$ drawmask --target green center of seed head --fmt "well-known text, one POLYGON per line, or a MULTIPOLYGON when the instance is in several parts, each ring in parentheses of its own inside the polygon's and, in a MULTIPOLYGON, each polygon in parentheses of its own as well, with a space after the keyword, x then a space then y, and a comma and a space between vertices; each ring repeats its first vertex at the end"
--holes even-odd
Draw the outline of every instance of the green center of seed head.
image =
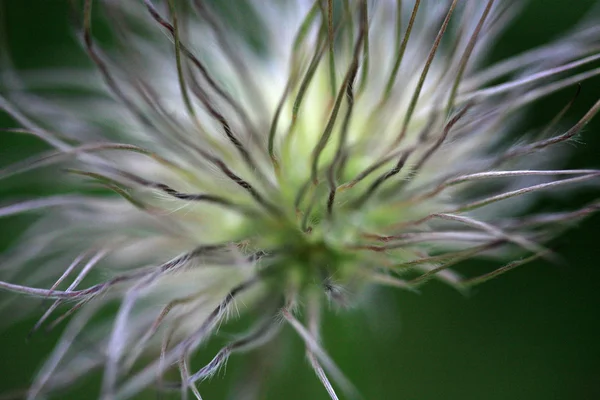
POLYGON ((280 288, 297 292, 302 292, 312 287, 323 287, 332 282, 345 282, 355 274, 350 270, 356 266, 356 255, 346 249, 343 237, 348 235, 348 226, 343 227, 324 219, 312 220, 312 229, 304 231, 300 228, 302 216, 298 216, 297 221, 272 221, 266 222, 258 237, 258 246, 270 255, 262 259, 260 268, 271 281, 280 288))
POLYGON ((322 240, 314 241, 310 240, 310 235, 305 235, 305 239, 294 243, 286 243, 282 249, 283 253, 280 262, 281 271, 287 284, 298 291, 302 291, 310 287, 326 285, 331 280, 337 280, 347 272, 345 267, 349 265, 349 259, 343 252, 322 240))

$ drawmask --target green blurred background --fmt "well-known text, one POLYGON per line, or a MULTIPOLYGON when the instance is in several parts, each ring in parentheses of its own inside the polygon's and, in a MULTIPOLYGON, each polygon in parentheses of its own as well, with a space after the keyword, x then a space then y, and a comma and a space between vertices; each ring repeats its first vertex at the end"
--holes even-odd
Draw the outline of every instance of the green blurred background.
MULTIPOLYGON (((379 290, 371 294, 372 301, 364 309, 327 313, 323 337, 326 348, 366 399, 436 400, 440 399, 483 400, 535 400, 600 399, 600 267, 600 215, 596 215, 575 227, 551 244, 568 262, 561 266, 535 262, 476 288, 471 296, 466 297, 443 285, 433 282, 424 287, 421 294, 392 290, 379 290)), ((1 0, 4 28, 8 35, 8 44, 17 67, 23 70, 83 61, 84 55, 74 61, 70 55, 77 46, 71 34, 66 0, 1 0)), ((492 53, 492 60, 497 60, 558 37, 594 6, 596 0, 533 0, 503 36, 492 53)), ((37 317, 22 320, 16 325, 1 323, 11 311, 3 309, 0 315, 0 397, 19 397, 18 391, 28 386, 43 357, 48 354, 60 332, 36 334, 29 342, 25 337, 37 317)), ((267 399, 328 399, 326 394, 305 361, 301 342, 287 329, 280 345, 283 350, 272 362, 275 367, 268 379, 267 399)), ((200 387, 205 399, 225 399, 244 365, 254 365, 258 353, 232 357, 226 371, 200 387)), ((569 162, 570 167, 600 168, 600 118, 596 118, 586 129, 569 162)), ((44 147, 35 140, 0 132, 0 165, 5 165, 44 147)), ((543 125, 570 99, 574 90, 570 88, 555 94, 533 106, 523 129, 543 125)), ((573 123, 600 97, 600 79, 585 82, 580 96, 566 118, 573 123)), ((24 228, 27 218, 0 219, 0 249, 7 248, 24 228)), ((57 397, 68 399, 94 399, 98 376, 57 397)), ((1 201, 36 189, 0 186, 1 201)), ((556 198, 564 208, 581 204, 583 198, 556 198)), ((0 113, 0 127, 17 127, 16 123, 0 113)), ((217 349, 212 345, 202 350, 208 356, 217 349)), ((146 393, 138 398, 155 399, 156 395, 146 393)), ((176 393, 162 398, 179 398, 176 393)), ((593 198, 589 191, 580 195, 593 198)), ((600 24, 600 10, 595 10, 600 24)))

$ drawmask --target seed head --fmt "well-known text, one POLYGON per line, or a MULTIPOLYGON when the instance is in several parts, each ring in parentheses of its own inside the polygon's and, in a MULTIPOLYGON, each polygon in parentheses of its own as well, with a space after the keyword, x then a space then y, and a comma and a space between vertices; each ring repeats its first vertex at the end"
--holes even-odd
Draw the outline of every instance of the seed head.
POLYGON ((376 284, 414 290, 430 279, 440 279, 461 291, 539 257, 552 261, 559 257, 542 245, 570 221, 579 220, 600 208, 599 202, 575 210, 541 214, 527 213, 538 195, 557 188, 564 190, 600 179, 600 171, 592 169, 564 170, 555 164, 566 143, 600 110, 600 100, 579 121, 561 133, 559 124, 572 101, 545 127, 508 146, 524 107, 540 98, 599 74, 597 66, 600 26, 586 23, 559 41, 485 67, 485 55, 516 12, 514 2, 467 0, 393 2, 357 0, 269 2, 254 0, 238 3, 239 14, 208 1, 97 2, 117 45, 98 45, 92 30, 92 0, 84 0, 79 29, 82 44, 95 68, 90 70, 57 69, 25 78, 23 91, 15 77, 6 83, 0 107, 21 125, 10 131, 34 135, 54 147, 51 151, 2 169, 0 178, 50 170, 56 194, 1 206, 0 217, 34 212, 39 218, 6 256, 7 272, 0 289, 42 298, 50 306, 33 329, 70 322, 27 394, 33 400, 72 383, 93 369, 104 371, 100 399, 126 399, 158 381, 159 390, 178 390, 201 399, 197 384, 215 374, 233 353, 267 345, 283 324, 289 324, 305 343, 308 361, 332 399, 338 399, 332 383, 352 396, 354 389, 319 344, 319 311, 327 305, 360 306, 358 293, 376 284), (225 321, 244 313, 256 319, 249 332, 222 348, 206 366, 192 369, 188 361, 225 321), (451 268, 472 257, 493 257, 509 264, 481 275, 464 277, 451 268), (56 89, 69 89, 70 97, 50 100, 35 94, 34 87, 50 80, 56 89), (164 374, 179 369, 180 381, 171 383, 164 374), (67 311, 51 321, 57 308, 67 311))

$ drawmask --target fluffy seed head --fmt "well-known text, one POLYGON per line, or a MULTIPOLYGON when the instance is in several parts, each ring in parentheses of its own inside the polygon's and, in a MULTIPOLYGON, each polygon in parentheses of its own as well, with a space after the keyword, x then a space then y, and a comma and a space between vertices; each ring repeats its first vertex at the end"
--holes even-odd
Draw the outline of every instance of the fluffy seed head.
POLYGON ((221 10, 212 2, 97 2, 118 45, 102 47, 94 40, 92 0, 84 1, 78 34, 96 70, 59 69, 5 82, 7 96, 0 97, 0 107, 22 126, 10 131, 34 135, 51 145, 54 150, 2 169, 0 179, 34 171, 51 176, 57 194, 1 206, 1 218, 30 211, 40 217, 6 256, 7 272, 0 288, 45 299, 50 305, 34 329, 46 324, 52 327, 71 317, 62 337, 27 394, 32 399, 67 385, 92 369, 103 370, 102 399, 127 399, 158 380, 160 387, 200 395, 195 384, 214 375, 232 353, 266 345, 283 322, 289 324, 304 341, 311 366, 333 400, 338 398, 328 376, 343 390, 353 393, 353 388, 319 345, 319 309, 328 302, 343 306, 357 304, 355 295, 374 283, 412 289, 434 277, 463 290, 538 257, 557 258, 541 244, 557 233, 565 222, 579 219, 599 209, 597 203, 573 211, 528 215, 524 212, 538 193, 598 180, 600 171, 555 169, 562 143, 571 140, 600 109, 599 101, 572 127, 560 133, 558 123, 570 104, 542 129, 507 147, 522 108, 535 100, 600 73, 597 65, 600 27, 589 23, 557 42, 483 68, 485 54, 516 11, 514 3, 500 1, 386 1, 346 0, 274 2, 251 0, 239 4, 241 15, 221 10), (207 366, 191 371, 187 361, 234 311, 258 316, 248 334, 224 347, 207 366), (465 278, 451 268, 463 260, 479 256, 518 260, 479 276, 465 278), (49 84, 70 91, 70 98, 41 99, 33 89, 49 84), (180 382, 167 382, 162 375, 174 368, 181 372, 180 382), (67 312, 51 322, 50 317, 64 304, 67 312), (95 344, 82 348, 75 345, 82 338, 95 344), (307 317, 306 327, 296 318, 302 311, 307 317))

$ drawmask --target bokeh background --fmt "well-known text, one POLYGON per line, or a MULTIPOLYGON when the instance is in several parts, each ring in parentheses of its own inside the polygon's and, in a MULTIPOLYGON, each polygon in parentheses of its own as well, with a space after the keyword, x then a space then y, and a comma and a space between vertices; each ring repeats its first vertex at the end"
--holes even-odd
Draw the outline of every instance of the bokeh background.
MULTIPOLYGON (((467 297, 441 284, 433 282, 425 286, 420 294, 391 290, 379 290, 371 294, 371 302, 364 308, 343 312, 331 311, 326 316, 323 336, 325 347, 366 399, 459 400, 590 400, 600 398, 600 216, 596 215, 575 226, 550 245, 566 259, 561 266, 542 261, 529 264, 478 287, 467 297)), ((0 0, 2 30, 7 37, 0 44, 2 52, 9 50, 18 70, 86 63, 69 26, 67 0, 0 0)), ((600 24, 600 10, 595 0, 532 0, 492 50, 492 62, 557 38, 593 9, 600 24)), ((3 307, 6 296, 0 293, 0 398, 20 398, 20 391, 28 386, 41 361, 50 351, 60 332, 40 333, 27 340, 26 336, 39 314, 22 319, 16 324, 8 323, 12 309, 3 307)), ((264 399, 328 399, 326 394, 305 361, 301 341, 287 329, 279 344, 283 351, 268 361, 273 366, 264 399)), ((237 398, 230 386, 247 366, 255 366, 260 352, 232 356, 226 371, 201 386, 204 399, 237 398)), ((600 116, 585 128, 568 161, 570 167, 600 168, 600 116)), ((0 132, 0 167, 45 147, 33 138, 0 132)), ((523 121, 523 132, 532 127, 543 126, 573 95, 574 87, 553 95, 531 107, 529 118, 523 121)), ((600 96, 600 79, 584 82, 581 93, 565 122, 575 122, 600 96)), ((0 251, 12 245, 30 218, 0 219, 0 251)), ((88 381, 56 397, 66 399, 94 399, 100 377, 92 376, 88 381)), ((565 209, 600 195, 600 185, 574 196, 551 197, 565 209)), ((35 186, 2 185, 0 181, 0 204, 10 199, 36 193, 35 186)), ((0 112, 0 127, 17 127, 16 123, 0 112)), ((217 343, 202 349, 202 359, 214 353, 217 343)), ((156 394, 144 393, 139 399, 155 399, 156 394)), ((480 264, 472 263, 466 268, 485 268, 480 264)), ((161 397, 176 400, 178 394, 161 397)), ((235 0, 221 2, 235 5, 235 0)))

